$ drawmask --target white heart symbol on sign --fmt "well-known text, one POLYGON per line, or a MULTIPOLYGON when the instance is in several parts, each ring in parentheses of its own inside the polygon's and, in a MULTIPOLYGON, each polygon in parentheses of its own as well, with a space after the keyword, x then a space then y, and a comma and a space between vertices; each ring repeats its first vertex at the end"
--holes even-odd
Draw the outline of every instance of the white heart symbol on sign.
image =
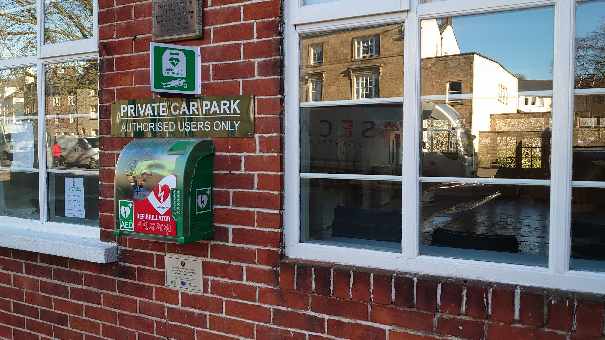
POLYGON ((150 203, 154 208, 157 211, 162 215, 171 208, 170 189, 176 188, 176 176, 170 175, 163 178, 158 184, 156 188, 150 192, 147 198, 150 203))

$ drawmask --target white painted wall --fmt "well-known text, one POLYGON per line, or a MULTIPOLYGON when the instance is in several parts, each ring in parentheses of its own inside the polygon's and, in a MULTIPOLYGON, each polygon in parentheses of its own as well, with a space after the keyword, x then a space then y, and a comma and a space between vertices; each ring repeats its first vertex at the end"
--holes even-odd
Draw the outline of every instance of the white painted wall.
MULTIPOLYGON (((480 131, 490 131, 490 116, 494 114, 511 113, 516 113, 518 108, 518 79, 506 69, 496 62, 479 55, 475 55, 473 65, 472 122, 472 134, 477 137, 480 131), (498 99, 498 91, 500 83, 507 88, 508 96, 507 104, 501 103, 498 99)), ((479 138, 474 138, 474 148, 478 153, 479 138)))
POLYGON ((457 40, 455 36, 453 28, 450 26, 444 29, 443 33, 440 31, 437 19, 421 20, 421 40, 422 45, 421 52, 421 58, 428 58, 446 55, 460 54, 460 51, 457 40))

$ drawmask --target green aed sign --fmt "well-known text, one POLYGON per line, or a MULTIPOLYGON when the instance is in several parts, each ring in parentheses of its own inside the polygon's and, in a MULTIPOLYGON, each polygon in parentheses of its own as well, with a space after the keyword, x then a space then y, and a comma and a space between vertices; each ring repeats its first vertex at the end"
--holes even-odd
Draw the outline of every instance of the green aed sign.
POLYGON ((192 47, 170 44, 152 43, 150 45, 150 74, 152 91, 157 92, 188 94, 201 94, 201 57, 199 47, 192 47))

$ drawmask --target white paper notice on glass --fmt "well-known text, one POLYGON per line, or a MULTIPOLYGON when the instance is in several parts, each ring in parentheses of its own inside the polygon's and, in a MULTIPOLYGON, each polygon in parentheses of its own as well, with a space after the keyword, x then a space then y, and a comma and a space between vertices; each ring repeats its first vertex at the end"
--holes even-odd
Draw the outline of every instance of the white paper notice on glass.
POLYGON ((65 177, 65 217, 85 218, 84 195, 84 185, 83 178, 75 178, 65 177))

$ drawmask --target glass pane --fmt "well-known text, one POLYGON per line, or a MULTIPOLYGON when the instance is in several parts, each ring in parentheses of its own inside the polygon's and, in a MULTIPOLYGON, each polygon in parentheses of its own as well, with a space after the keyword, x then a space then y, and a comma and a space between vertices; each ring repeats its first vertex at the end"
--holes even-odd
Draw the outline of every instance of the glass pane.
POLYGON ((338 1, 344 1, 342 0, 303 0, 303 5, 308 5, 319 4, 331 2, 338 1))
POLYGON ((45 0, 44 41, 45 44, 51 44, 69 41, 91 38, 93 34, 93 4, 92 0, 45 0))
POLYGON ((421 24, 422 162, 421 176, 548 179, 550 175, 553 38, 553 7, 423 20, 421 24))
POLYGON ((387 105, 369 105, 302 108, 300 113, 301 129, 301 172, 362 174, 379 175, 401 175, 402 156, 401 143, 402 104, 389 104, 387 105))
POLYGON ((597 271, 605 271, 605 200, 603 200, 605 193, 605 189, 595 188, 574 188, 572 192, 572 224, 571 228, 572 236, 572 248, 571 252, 572 256, 571 265, 572 269, 597 271))
POLYGON ((56 221, 96 225, 98 218, 98 169, 99 163, 98 124, 98 66, 96 61, 80 61, 48 65, 46 71, 46 132, 49 196, 49 220, 56 221))
POLYGON ((301 60, 300 102, 348 100, 395 97, 403 97, 403 45, 402 24, 391 24, 389 25, 311 35, 301 37, 301 60), (317 49, 318 45, 322 47, 322 63, 316 63, 317 49), (313 89, 321 88, 319 95, 313 89), (324 86, 316 86, 320 81, 324 86))
POLYGON ((397 182, 319 179, 301 179, 301 233, 302 241, 382 250, 396 252, 401 252, 401 195, 401 184, 397 182))
POLYGON ((421 206, 421 253, 433 255, 498 262, 547 266, 549 221, 549 188, 540 186, 485 185, 475 184, 440 183, 424 183, 422 187, 421 206))
POLYGON ((38 175, 37 130, 37 93, 36 70, 32 67, 18 68, 0 71, 0 215, 34 219, 39 219, 38 175))
POLYGON ((577 4, 576 15, 576 68, 575 66, 576 78, 575 87, 579 89, 586 88, 605 88, 605 5, 605 1, 582 1, 577 4))
POLYGON ((37 30, 36 1, 32 0, 0 0, 0 59, 7 59, 26 56, 32 56, 36 54, 37 30))

